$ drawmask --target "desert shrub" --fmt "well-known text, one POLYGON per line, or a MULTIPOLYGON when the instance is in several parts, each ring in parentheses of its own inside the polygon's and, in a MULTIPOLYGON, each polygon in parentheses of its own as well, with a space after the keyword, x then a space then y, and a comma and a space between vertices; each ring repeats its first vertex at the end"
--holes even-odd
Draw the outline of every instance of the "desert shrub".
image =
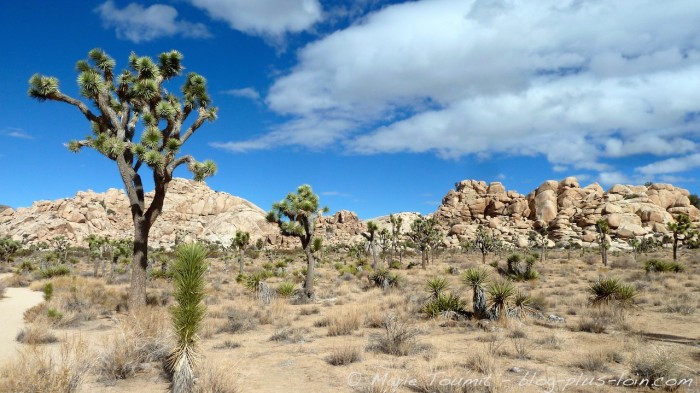
MULTIPOLYGON (((670 349, 659 346, 653 346, 637 353, 632 362, 630 371, 639 385, 643 385, 648 386, 656 381, 679 382, 684 380, 687 383, 692 377, 690 368, 684 367, 680 362, 679 356, 670 349)), ((664 386, 670 390, 674 390, 681 385, 676 384, 671 386, 664 386)))
POLYGON ((434 318, 440 316, 450 319, 464 315, 466 305, 465 301, 455 294, 450 292, 451 293, 440 293, 437 297, 433 297, 421 308, 421 312, 430 318, 434 318))
POLYGON ((349 335, 360 327, 362 320, 360 312, 356 309, 353 309, 346 312, 338 314, 328 319, 328 336, 349 335))
POLYGON ((149 274, 150 278, 154 280, 161 279, 163 279, 168 280, 172 278, 172 271, 168 270, 156 269, 152 269, 149 274))
POLYGON ((38 278, 45 279, 54 277, 67 275, 70 274, 70 269, 68 266, 61 264, 54 264, 38 270, 36 274, 38 278))
POLYGON ((649 273, 658 272, 670 272, 679 273, 685 271, 685 267, 681 263, 673 261, 672 262, 655 259, 644 261, 644 270, 649 273))
POLYGON ((284 298, 290 297, 294 294, 295 290, 295 284, 291 282, 287 281, 280 283, 276 291, 277 295, 281 297, 286 297, 284 298))
POLYGON ((326 358, 326 362, 332 365, 336 366, 340 366, 350 364, 356 362, 361 361, 361 349, 353 346, 341 346, 343 347, 334 348, 331 352, 326 358))
POLYGON ((238 388, 239 382, 235 373, 231 373, 234 366, 217 362, 203 362, 203 364, 198 365, 196 375, 198 376, 194 387, 194 393, 237 393, 241 390, 238 388))
POLYGON ((579 356, 577 360, 572 365, 576 367, 586 371, 593 372, 603 372, 608 370, 608 365, 611 360, 610 354, 607 354, 603 352, 595 352, 591 353, 588 353, 582 356, 579 356))
POLYGON ((59 393, 73 393, 78 391, 86 374, 89 370, 90 363, 86 343, 80 340, 70 340, 61 344, 59 351, 52 355, 52 351, 46 348, 34 346, 20 350, 17 357, 0 368, 0 391, 5 392, 59 393))
POLYGON ((26 272, 32 272, 35 270, 35 266, 33 262, 31 260, 25 259, 24 259, 16 266, 15 271, 16 274, 20 274, 26 272))
POLYGON ((389 268, 392 269, 399 269, 401 268, 401 264, 400 261, 396 260, 394 260, 389 263, 389 268))
POLYGON ((588 291, 591 296, 589 302, 594 305, 608 304, 612 304, 624 307, 630 306, 634 304, 635 297, 637 296, 636 288, 631 284, 624 283, 616 278, 601 278, 589 287, 588 291))
POLYGON ((4 297, 6 289, 6 287, 3 281, 0 281, 0 299, 4 297))
POLYGON ((616 310, 609 308, 604 307, 587 310, 589 311, 579 320, 578 325, 575 330, 586 332, 599 334, 601 333, 605 333, 609 327, 621 322, 621 315, 616 310))
POLYGON ((401 321, 395 315, 391 314, 385 317, 383 322, 384 334, 375 335, 371 337, 370 342, 368 346, 368 350, 398 356, 406 356, 417 353, 426 349, 426 346, 418 344, 416 337, 418 331, 407 324, 401 321))
POLYGON ((51 301, 51 300, 53 296, 54 289, 53 284, 52 282, 48 282, 43 286, 42 290, 44 299, 47 302, 51 301))
POLYGON ((54 343, 58 341, 58 339, 49 329, 48 324, 42 321, 38 321, 23 328, 16 336, 16 341, 25 344, 33 345, 54 343))
POLYGON ((105 337, 95 358, 95 372, 101 382, 111 383, 116 380, 129 378, 145 368, 147 364, 153 362, 161 364, 166 360, 173 345, 170 341, 170 319, 166 310, 154 309, 139 311, 119 319, 114 333, 105 337))
POLYGON ((258 326, 258 319, 250 312, 241 309, 227 308, 225 312, 227 320, 226 323, 219 327, 217 333, 240 333, 254 329, 258 326))
POLYGON ((386 289, 400 286, 400 276, 385 269, 378 269, 371 273, 368 277, 369 280, 374 286, 386 289))
POLYGON ((310 341, 307 336, 309 332, 307 328, 303 328, 284 327, 282 328, 276 329, 275 333, 270 337, 270 341, 284 342, 289 343, 297 343, 308 342, 310 341))

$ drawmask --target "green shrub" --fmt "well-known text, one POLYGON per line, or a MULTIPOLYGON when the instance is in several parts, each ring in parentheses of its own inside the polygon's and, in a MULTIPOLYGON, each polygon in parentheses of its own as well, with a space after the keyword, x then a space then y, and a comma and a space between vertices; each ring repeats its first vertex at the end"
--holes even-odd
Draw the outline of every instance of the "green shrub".
POLYGON ((384 288, 385 287, 391 288, 392 287, 398 287, 400 284, 400 277, 396 274, 390 272, 386 269, 378 269, 371 273, 368 277, 371 283, 378 287, 384 288))
POLYGON ((52 265, 38 271, 37 274, 39 278, 49 278, 66 275, 70 274, 70 268, 65 265, 60 264, 58 265, 52 265))
POLYGON ((649 273, 656 272, 670 272, 679 273, 685 271, 685 266, 677 262, 667 262, 667 261, 652 259, 654 260, 649 260, 644 263, 644 270, 649 273))
POLYGON ((422 307, 421 311, 430 318, 434 318, 438 316, 444 316, 449 318, 453 318, 463 314, 465 310, 466 303, 458 296, 452 293, 441 293, 437 296, 432 298, 422 307))
POLYGON ((52 282, 47 282, 43 287, 42 289, 43 295, 45 301, 48 302, 51 300, 53 295, 54 289, 52 282))
POLYGON ((169 272, 168 270, 164 271, 160 269, 154 269, 150 271, 150 278, 153 279, 171 279, 173 275, 171 269, 169 272))
POLYGON ((282 297, 289 297, 293 295, 295 290, 295 284, 287 281, 288 282, 284 282, 280 283, 276 291, 279 296, 282 297))
POLYGON ((432 298, 436 298, 449 288, 449 285, 447 281, 444 277, 434 277, 427 280, 425 285, 425 289, 432 298))

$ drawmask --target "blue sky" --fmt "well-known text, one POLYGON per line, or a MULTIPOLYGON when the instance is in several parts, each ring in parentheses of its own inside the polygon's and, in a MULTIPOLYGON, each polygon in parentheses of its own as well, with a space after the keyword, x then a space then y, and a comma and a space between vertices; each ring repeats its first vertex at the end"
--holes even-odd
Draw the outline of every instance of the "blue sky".
POLYGON ((27 206, 36 200, 69 197, 79 190, 122 187, 114 164, 91 151, 71 154, 62 144, 90 133, 88 124, 75 108, 62 103, 33 101, 27 95, 27 80, 35 72, 60 78, 62 92, 79 98, 74 65, 94 47, 103 48, 123 67, 131 51, 152 56, 175 48, 184 54, 184 66, 205 76, 220 119, 204 125, 182 150, 200 159, 215 159, 219 173, 207 181, 212 188, 245 198, 265 209, 304 182, 310 184, 332 211, 348 208, 365 219, 398 211, 433 212, 446 192, 463 178, 500 182, 525 194, 545 180, 577 175, 582 185, 599 181, 605 188, 615 183, 671 182, 697 194, 700 146, 700 1, 593 1, 426 0, 409 2, 370 0, 163 0, 159 2, 113 0, 62 2, 44 1, 0 2, 0 33, 4 37, 0 62, 0 166, 0 205, 27 206))

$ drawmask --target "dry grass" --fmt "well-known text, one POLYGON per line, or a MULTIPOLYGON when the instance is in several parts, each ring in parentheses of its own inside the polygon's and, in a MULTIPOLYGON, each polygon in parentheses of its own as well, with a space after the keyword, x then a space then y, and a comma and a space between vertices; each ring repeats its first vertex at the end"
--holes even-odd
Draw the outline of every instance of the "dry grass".
POLYGON ((54 343, 58 341, 57 336, 51 332, 48 322, 44 319, 40 320, 23 328, 16 336, 16 341, 25 344, 33 345, 54 343))
POLYGON ((384 318, 384 330, 383 334, 377 334, 372 336, 368 347, 369 350, 396 356, 405 356, 414 354, 429 349, 429 346, 419 344, 416 337, 419 331, 405 322, 399 320, 395 315, 389 314, 384 318))
POLYGON ((61 344, 57 354, 52 354, 48 348, 35 346, 21 350, 16 358, 0 368, 0 391, 5 392, 59 393, 72 393, 78 391, 90 366, 90 361, 85 340, 68 340, 61 344))
POLYGON ((101 380, 105 382, 111 382, 115 380, 129 378, 144 369, 145 365, 152 362, 161 364, 166 358, 172 346, 170 334, 170 321, 168 313, 162 309, 144 309, 132 315, 121 317, 113 334, 106 336, 101 344, 95 360, 95 370, 101 380))
POLYGON ((350 335, 360 327, 362 319, 361 313, 355 308, 342 310, 329 318, 327 328, 328 326, 328 336, 350 335))
POLYGON ((326 362, 332 365, 337 366, 347 365, 352 363, 361 361, 362 349, 357 347, 347 345, 349 346, 343 346, 332 349, 330 354, 326 358, 326 362))
POLYGON ((194 393, 238 393, 242 391, 239 388, 240 382, 238 376, 230 370, 236 370, 236 365, 221 362, 217 363, 210 361, 204 361, 197 368, 196 374, 197 378, 194 393))

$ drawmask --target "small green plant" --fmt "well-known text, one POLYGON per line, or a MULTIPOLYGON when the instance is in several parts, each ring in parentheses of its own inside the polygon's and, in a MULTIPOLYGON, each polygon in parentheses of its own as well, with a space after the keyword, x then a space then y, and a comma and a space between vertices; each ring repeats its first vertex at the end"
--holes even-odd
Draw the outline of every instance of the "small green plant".
POLYGON ((276 291, 278 296, 283 297, 289 297, 293 295, 295 290, 295 284, 287 281, 285 282, 280 283, 276 291))
POLYGON ((52 319, 57 320, 61 319, 63 316, 63 314, 58 310, 54 308, 48 308, 47 311, 47 316, 52 319))
POLYGON ((512 298, 515 295, 516 291, 512 281, 505 279, 501 279, 490 284, 487 289, 489 297, 489 311, 492 317, 500 319, 507 316, 508 308, 512 298))
POLYGON ((67 265, 59 264, 57 265, 52 265, 45 268, 38 270, 37 274, 39 278, 49 278, 66 275, 70 274, 70 269, 67 265))
POLYGON ((685 271, 685 266, 676 261, 670 262, 661 260, 652 259, 644 262, 644 269, 647 273, 660 272, 669 272, 680 273, 685 271))
POLYGON ((268 271, 260 270, 255 272, 250 275, 244 277, 242 281, 244 287, 250 291, 254 293, 258 291, 266 279, 270 277, 268 271))
POLYGON ((378 269, 370 274, 368 278, 374 285, 381 288, 385 288, 398 287, 400 284, 400 278, 397 274, 393 273, 386 269, 378 269))
POLYGON ((629 284, 623 283, 617 278, 601 278, 589 287, 588 291, 591 296, 589 302, 594 305, 609 304, 614 304, 625 307, 633 305, 637 294, 636 289, 633 285, 629 284))
POLYGON ((48 303, 52 298, 54 290, 53 284, 52 282, 48 282, 43 286, 42 290, 44 299, 48 303))
POLYGON ((445 291, 450 287, 447 281, 444 277, 434 277, 427 280, 425 286, 425 290, 429 294, 431 298, 437 298, 445 291))
POLYGON ((441 293, 430 299, 423 307, 421 310, 424 314, 430 318, 441 316, 448 318, 455 318, 464 315, 466 303, 458 296, 452 293, 441 293))

